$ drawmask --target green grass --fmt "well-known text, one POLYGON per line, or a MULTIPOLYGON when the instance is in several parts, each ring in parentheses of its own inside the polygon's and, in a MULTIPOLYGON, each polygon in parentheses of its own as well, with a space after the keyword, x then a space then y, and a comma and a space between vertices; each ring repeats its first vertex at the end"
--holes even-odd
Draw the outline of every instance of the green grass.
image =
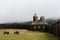
POLYGON ((42 32, 30 31, 24 30, 20 30, 14 29, 16 30, 12 29, 0 29, 0 40, 57 40, 57 38, 52 36, 53 35, 46 33, 42 32), (5 31, 9 31, 11 33, 8 35, 4 35, 3 32, 5 31), (20 34, 18 35, 14 35, 14 33, 13 35, 14 31, 17 31, 15 30, 19 31, 20 34))

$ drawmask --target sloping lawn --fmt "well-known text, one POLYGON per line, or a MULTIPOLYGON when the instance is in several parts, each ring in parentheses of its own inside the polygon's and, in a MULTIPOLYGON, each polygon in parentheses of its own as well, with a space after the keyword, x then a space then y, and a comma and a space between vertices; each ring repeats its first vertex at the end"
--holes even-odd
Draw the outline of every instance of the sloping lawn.
POLYGON ((53 35, 46 33, 42 32, 30 31, 24 30, 20 30, 14 29, 16 30, 12 29, 0 29, 0 40, 57 40, 57 38, 52 36, 53 35), (5 31, 9 31, 11 33, 8 35, 4 35, 3 32, 5 31), (14 31, 17 31, 15 30, 19 31, 20 34, 18 35, 19 34, 14 35, 14 31))

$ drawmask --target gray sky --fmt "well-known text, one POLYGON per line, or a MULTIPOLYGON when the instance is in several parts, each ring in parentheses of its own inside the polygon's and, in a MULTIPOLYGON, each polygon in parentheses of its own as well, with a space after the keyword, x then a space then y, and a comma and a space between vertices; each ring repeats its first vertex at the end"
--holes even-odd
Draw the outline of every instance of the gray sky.
POLYGON ((32 18, 36 10, 36 13, 39 17, 43 15, 44 16, 47 18, 60 18, 60 0, 0 0, 0 23, 9 22, 16 22, 27 21, 32 20, 32 18))

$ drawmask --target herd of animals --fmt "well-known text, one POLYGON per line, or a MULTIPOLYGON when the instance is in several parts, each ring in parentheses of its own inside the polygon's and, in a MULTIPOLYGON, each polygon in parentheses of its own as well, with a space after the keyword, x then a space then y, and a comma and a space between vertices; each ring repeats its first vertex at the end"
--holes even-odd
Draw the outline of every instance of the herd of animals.
MULTIPOLYGON (((15 32, 13 33, 15 34, 19 34, 19 32, 17 31, 15 32)), ((4 36, 6 33, 8 36, 9 32, 4 32, 4 36)))

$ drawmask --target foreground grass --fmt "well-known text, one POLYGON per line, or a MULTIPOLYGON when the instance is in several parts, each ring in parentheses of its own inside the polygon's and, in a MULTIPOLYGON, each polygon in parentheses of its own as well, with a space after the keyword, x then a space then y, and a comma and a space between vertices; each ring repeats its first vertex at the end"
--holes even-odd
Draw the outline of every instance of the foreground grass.
POLYGON ((38 32, 34 31, 35 32, 31 31, 23 30, 16 30, 18 31, 21 33, 18 35, 14 35, 14 33, 13 35, 14 31, 17 31, 13 29, 8 29, 10 30, 6 29, 7 30, 0 29, 0 40, 57 40, 57 38, 52 36, 51 34, 46 33, 42 32, 38 32), (3 32, 5 31, 9 31, 11 33, 8 35, 4 35, 3 32))

